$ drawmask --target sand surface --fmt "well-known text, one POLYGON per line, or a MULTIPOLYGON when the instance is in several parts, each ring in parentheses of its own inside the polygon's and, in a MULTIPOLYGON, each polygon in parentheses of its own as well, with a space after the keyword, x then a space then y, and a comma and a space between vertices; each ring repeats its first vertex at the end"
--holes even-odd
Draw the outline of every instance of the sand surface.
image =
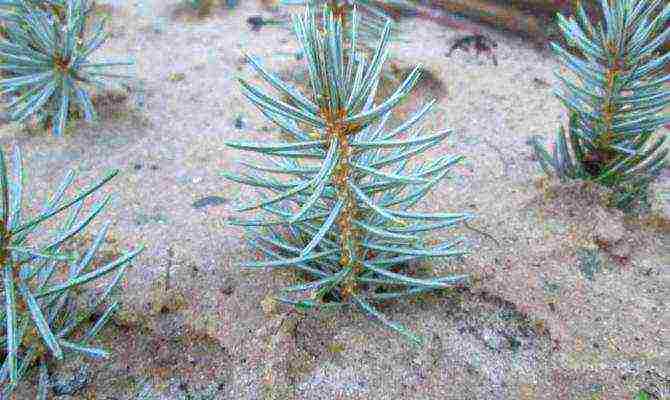
MULTIPOLYGON (((424 157, 458 153, 467 157, 418 209, 476 213, 472 226, 491 234, 499 244, 470 230, 445 231, 443 235, 463 235, 472 253, 463 258, 429 264, 436 274, 469 271, 479 279, 471 290, 384 304, 383 312, 427 338, 427 346, 418 350, 356 311, 288 318, 281 310, 265 314, 260 301, 289 281, 286 275, 240 273, 233 264, 251 257, 240 230, 225 224, 236 204, 256 194, 219 176, 221 171, 239 171, 236 161, 250 156, 225 147, 225 140, 277 138, 277 130, 241 95, 235 77, 261 82, 241 59, 243 49, 261 57, 266 66, 290 81, 299 81, 305 72, 304 63, 294 57, 299 45, 288 29, 269 25, 254 33, 245 22, 249 16, 282 17, 256 2, 243 2, 231 9, 216 6, 211 15, 198 20, 173 0, 107 1, 101 10, 110 13, 112 37, 97 56, 112 59, 134 58, 136 80, 99 96, 98 108, 102 120, 96 126, 78 122, 64 138, 6 123, 0 129, 3 149, 20 144, 28 174, 26 207, 36 210, 70 167, 78 170, 80 188, 114 167, 122 172, 98 196, 113 192, 114 200, 102 218, 89 229, 89 238, 105 220, 114 221, 107 249, 100 261, 143 243, 147 246, 128 272, 121 294, 122 309, 101 335, 99 343, 115 352, 111 360, 93 362, 84 370, 77 358, 54 370, 60 393, 81 387, 63 399, 627 399, 639 390, 670 379, 670 232, 667 225, 670 170, 655 185, 651 217, 640 223, 599 205, 598 191, 582 184, 541 183, 542 173, 525 141, 534 134, 552 140, 559 125, 566 121, 565 111, 551 93, 556 59, 521 40, 480 28, 496 42, 497 67, 486 57, 459 51, 444 57, 452 41, 462 34, 431 22, 408 19, 400 27, 413 34, 408 43, 394 43, 392 53, 400 71, 421 62, 427 76, 398 112, 402 118, 432 98, 439 99, 427 127, 455 129, 445 143, 424 157)), ((32 398, 33 374, 15 398, 32 398)))

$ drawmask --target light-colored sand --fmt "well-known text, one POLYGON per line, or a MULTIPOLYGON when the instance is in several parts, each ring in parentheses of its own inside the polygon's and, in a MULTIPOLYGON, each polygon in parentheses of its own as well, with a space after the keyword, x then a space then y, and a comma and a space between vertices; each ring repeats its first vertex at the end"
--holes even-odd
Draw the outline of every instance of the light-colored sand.
MULTIPOLYGON (((355 311, 282 322, 282 316, 266 316, 260 304, 266 294, 287 284, 281 274, 240 274, 232 264, 251 257, 238 230, 225 225, 235 203, 248 200, 254 193, 219 176, 220 170, 236 171, 235 161, 248 156, 224 147, 224 140, 274 138, 277 133, 240 94, 235 76, 258 80, 240 60, 243 48, 261 57, 268 69, 296 78, 305 66, 293 57, 298 45, 289 30, 271 25, 252 33, 244 21, 252 14, 273 15, 254 2, 243 2, 233 10, 219 9, 197 24, 172 15, 175 1, 147 0, 140 2, 110 1, 114 36, 100 53, 116 60, 129 55, 136 60, 136 81, 123 100, 109 100, 98 109, 103 117, 98 127, 79 124, 74 132, 58 140, 43 132, 30 133, 9 124, 1 127, 2 148, 20 143, 29 175, 27 206, 36 207, 69 167, 77 168, 85 185, 111 167, 122 171, 105 192, 114 192, 114 202, 92 232, 106 219, 114 220, 112 249, 147 244, 147 250, 136 259, 124 285, 123 309, 106 330, 100 343, 116 351, 114 360, 91 364, 89 385, 72 399, 130 399, 144 387, 158 399, 254 399, 259 398, 338 399, 626 399, 647 383, 650 367, 670 376, 670 232, 627 224, 621 215, 598 206, 596 197, 580 185, 553 188, 556 194, 547 196, 534 185, 541 173, 525 141, 531 135, 553 136, 565 113, 551 93, 555 60, 519 40, 484 30, 498 43, 496 67, 486 58, 455 51, 450 59, 443 56, 458 33, 426 21, 407 20, 402 28, 413 33, 410 44, 394 44, 394 56, 402 69, 421 62, 433 75, 434 83, 421 85, 400 112, 409 113, 434 96, 440 98, 428 127, 455 129, 448 141, 425 157, 446 153, 466 155, 466 161, 419 206, 427 210, 472 211, 479 216, 472 224, 496 237, 501 246, 469 230, 444 234, 465 235, 473 253, 462 261, 437 262, 435 272, 470 271, 482 279, 471 292, 390 304, 383 311, 428 339, 427 347, 417 350, 355 311), (602 258, 603 268, 589 280, 579 268, 579 247, 593 248, 602 258), (205 196, 222 196, 226 203, 197 209, 191 204, 205 196), (169 267, 171 289, 165 292, 165 273, 169 267), (233 127, 238 115, 244 119, 244 129, 233 127)), ((666 172, 656 188, 669 192, 670 174, 666 172)), ((28 380, 17 398, 32 398, 28 380)), ((669 213, 659 194, 654 209, 669 213)))

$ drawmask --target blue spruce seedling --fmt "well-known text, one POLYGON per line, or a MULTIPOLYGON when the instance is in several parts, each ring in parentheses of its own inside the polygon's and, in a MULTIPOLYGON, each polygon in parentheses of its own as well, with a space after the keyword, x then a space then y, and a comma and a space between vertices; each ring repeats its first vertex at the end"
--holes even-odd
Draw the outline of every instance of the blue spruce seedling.
POLYGON ((440 144, 451 130, 426 134, 420 123, 436 102, 431 102, 396 127, 386 126, 395 107, 408 95, 420 76, 420 66, 413 70, 391 96, 377 104, 375 96, 383 63, 387 57, 391 23, 387 22, 371 59, 361 56, 356 47, 358 18, 356 10, 352 13, 349 48, 343 46, 342 22, 325 6, 320 25, 311 7, 307 7, 305 16, 293 18, 294 30, 302 46, 309 71, 311 96, 307 97, 266 70, 256 58, 248 57, 249 62, 267 82, 290 101, 283 102, 241 79, 243 94, 253 103, 290 138, 283 142, 227 142, 228 147, 259 153, 270 164, 242 163, 253 170, 275 174, 276 177, 256 173, 240 174, 223 173, 228 179, 272 192, 270 197, 263 196, 262 201, 241 207, 239 211, 256 211, 260 217, 247 220, 233 220, 233 224, 245 226, 251 234, 250 245, 265 255, 267 260, 242 263, 240 267, 252 269, 292 268, 309 276, 312 281, 285 288, 275 300, 305 310, 354 305, 417 344, 423 340, 375 309, 376 302, 469 283, 467 275, 423 279, 403 274, 411 262, 433 257, 446 257, 465 254, 455 246, 460 242, 437 240, 437 230, 454 226, 471 218, 468 213, 435 213, 417 212, 409 210, 446 176, 450 167, 463 157, 445 155, 429 161, 411 163, 413 157, 440 144), (375 293, 377 288, 389 290, 384 293, 375 293))
POLYGON ((549 175, 557 175, 561 180, 574 179, 589 180, 613 189, 612 205, 627 210, 634 200, 646 198, 648 187, 666 164, 667 149, 662 149, 666 136, 653 140, 653 134, 661 126, 670 121, 670 115, 659 115, 670 102, 670 93, 664 86, 670 79, 664 68, 670 61, 670 53, 656 54, 670 38, 670 27, 663 30, 670 19, 670 4, 659 0, 601 0, 605 26, 593 27, 580 4, 575 17, 565 18, 558 13, 559 25, 568 43, 573 49, 572 53, 555 43, 551 44, 553 51, 574 77, 556 75, 566 87, 555 92, 569 112, 568 134, 561 126, 551 155, 535 140, 533 146, 542 168, 549 175))
POLYGON ((101 180, 70 199, 64 199, 65 192, 74 182, 74 172, 67 173, 59 187, 35 217, 29 219, 22 208, 24 176, 20 150, 16 148, 14 154, 13 181, 9 176, 3 152, 0 148, 0 259, 2 267, 2 288, 5 304, 0 313, 0 326, 2 349, 2 366, 0 370, 0 383, 3 387, 2 398, 8 398, 31 367, 37 365, 39 374, 38 399, 46 399, 49 383, 49 364, 55 360, 62 360, 66 352, 76 352, 93 357, 106 357, 108 352, 89 345, 119 305, 116 300, 107 306, 91 327, 88 322, 104 303, 123 275, 131 260, 142 250, 142 246, 104 265, 92 261, 107 233, 109 223, 104 224, 83 256, 74 250, 66 251, 62 248, 87 227, 109 202, 109 195, 94 205, 86 215, 80 216, 86 199, 116 175, 119 171, 111 171, 101 180), (108 274, 115 274, 103 293, 87 306, 78 305, 76 298, 83 286, 108 274), (43 229, 43 221, 61 215, 68 208, 71 213, 63 217, 60 227, 44 245, 38 247, 29 242, 29 235, 37 229, 43 229))
POLYGON ((0 0, 0 21, 3 25, 3 33, 0 42, 0 70, 6 78, 0 80, 0 93, 15 95, 14 99, 7 105, 11 118, 20 122, 35 114, 42 123, 53 125, 53 133, 58 136, 63 132, 66 122, 72 115, 75 107, 82 111, 86 121, 91 122, 97 118, 87 87, 91 85, 106 88, 106 82, 101 78, 129 78, 129 76, 105 72, 106 68, 122 65, 131 65, 131 62, 91 62, 91 56, 106 40, 108 35, 104 30, 104 18, 92 27, 88 27, 91 5, 88 0, 0 0))

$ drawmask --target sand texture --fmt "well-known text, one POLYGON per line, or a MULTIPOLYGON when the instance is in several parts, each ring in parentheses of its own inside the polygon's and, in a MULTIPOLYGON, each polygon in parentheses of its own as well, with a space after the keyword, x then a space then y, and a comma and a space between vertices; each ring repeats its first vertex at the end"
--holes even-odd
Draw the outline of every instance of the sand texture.
MULTIPOLYGON (((534 134, 552 140, 567 114, 552 93, 557 60, 523 40, 480 27, 496 43, 497 66, 487 56, 457 50, 445 56, 459 32, 426 20, 403 19, 401 29, 412 34, 407 43, 393 43, 393 60, 402 75, 419 62, 426 68, 425 78, 397 112, 402 119, 432 98, 439 99, 426 128, 454 128, 444 144, 421 157, 460 153, 466 159, 416 208, 423 211, 472 212, 478 216, 470 225, 491 235, 497 242, 464 228, 441 234, 464 236, 471 253, 460 259, 436 261, 427 265, 437 274, 468 271, 478 279, 471 289, 383 304, 385 315, 427 338, 427 345, 419 350, 355 310, 298 317, 260 305, 267 295, 288 284, 289 277, 279 273, 241 273, 233 264, 255 257, 245 243, 242 230, 225 224, 236 205, 256 197, 254 191, 220 177, 220 171, 242 171, 236 162, 254 156, 225 147, 226 139, 278 139, 278 131, 242 95, 235 77, 261 82, 241 57, 243 50, 259 56, 267 67, 293 83, 302 81, 306 72, 304 61, 295 58, 299 45, 290 31, 282 26, 265 26, 255 33, 245 21, 254 14, 281 19, 283 14, 247 0, 230 9, 215 5, 208 17, 200 18, 173 0, 116 1, 102 3, 99 11, 109 13, 112 37, 97 55, 106 59, 134 58, 135 81, 99 94, 97 104, 101 119, 97 126, 79 122, 62 138, 7 122, 0 127, 0 142, 5 150, 20 144, 28 174, 26 206, 35 212, 69 168, 77 169, 81 188, 114 167, 122 171, 97 197, 113 192, 113 203, 80 241, 87 242, 105 220, 113 221, 104 259, 143 243, 148 247, 131 265, 119 296, 124 305, 100 336, 99 344, 113 351, 113 359, 91 362, 84 370, 76 357, 54 370, 60 399, 459 399, 632 399, 635 392, 670 378, 670 201, 670 170, 655 184, 650 215, 640 222, 601 206, 602 190, 583 184, 561 185, 544 177, 526 142, 534 134)), ((22 385, 16 399, 34 398, 34 373, 22 385)))

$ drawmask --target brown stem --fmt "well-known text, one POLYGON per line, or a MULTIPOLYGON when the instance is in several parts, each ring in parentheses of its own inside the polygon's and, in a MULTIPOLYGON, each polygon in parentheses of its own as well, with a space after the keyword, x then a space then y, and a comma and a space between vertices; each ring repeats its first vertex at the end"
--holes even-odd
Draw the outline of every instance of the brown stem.
MULTIPOLYGON (((616 59, 613 64, 606 67, 606 77, 605 100, 602 108, 604 127, 605 125, 605 134, 597 141, 596 145, 604 158, 604 164, 607 165, 616 157, 616 153, 607 148, 613 141, 615 136, 612 131, 613 119, 617 111, 612 100, 614 96, 614 86, 617 76, 625 69, 625 65, 620 65, 624 60, 616 59)), ((607 43, 606 46, 611 53, 616 53, 615 43, 607 43)))
MULTIPOLYGON (((344 206, 342 211, 334 223, 340 228, 340 237, 339 237, 341 252, 340 264, 341 268, 346 268, 350 266, 354 263, 354 270, 352 276, 355 276, 360 268, 358 260, 358 250, 356 234, 353 228, 353 221, 356 211, 355 195, 347 185, 347 181, 350 177, 351 173, 350 162, 351 149, 347 132, 348 129, 341 124, 341 118, 328 126, 327 131, 327 135, 335 135, 338 139, 339 152, 340 156, 334 172, 332 180, 337 192, 338 200, 343 202, 344 206)), ((346 283, 343 292, 345 298, 354 293, 356 287, 354 279, 349 279, 346 283)))

